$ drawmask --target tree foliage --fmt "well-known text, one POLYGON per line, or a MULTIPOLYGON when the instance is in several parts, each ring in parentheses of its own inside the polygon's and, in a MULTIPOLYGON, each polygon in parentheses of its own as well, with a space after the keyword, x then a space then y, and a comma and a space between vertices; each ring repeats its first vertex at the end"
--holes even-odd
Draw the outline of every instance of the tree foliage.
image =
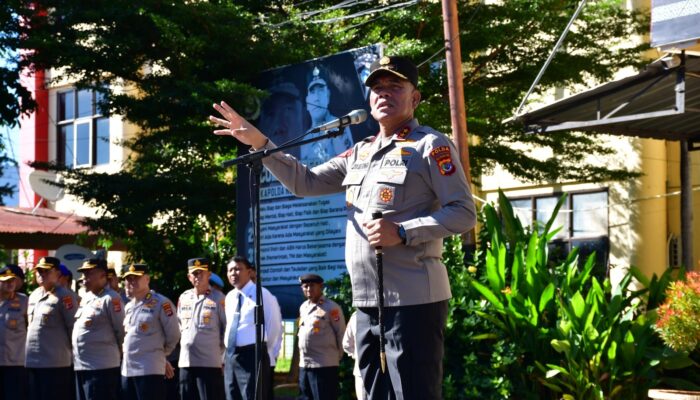
MULTIPOLYGON (((6 0, 3 7, 3 46, 27 49, 14 69, 9 68, 9 83, 20 69, 59 67, 79 85, 106 93, 104 106, 138 128, 139 134, 122 142, 131 154, 122 171, 111 175, 83 169, 66 170, 70 192, 99 210, 90 224, 111 237, 126 241, 135 257, 168 269, 190 256, 207 254, 220 261, 234 251, 235 171, 221 170, 219 162, 236 154, 234 140, 214 136, 206 120, 214 101, 225 100, 240 110, 251 110, 264 95, 250 84, 264 70, 378 42, 386 43, 389 54, 405 54, 420 62, 422 103, 417 114, 421 121, 449 133, 450 127, 441 7, 437 1, 383 2, 279 1, 46 0, 39 1, 6 0), (106 91, 108 86, 124 89, 106 91)), ((543 136, 523 134, 517 127, 503 125, 500 121, 512 114, 574 10, 577 1, 547 0, 513 0, 505 2, 458 1, 469 134, 476 138, 470 149, 472 176, 478 176, 499 164, 518 177, 531 180, 596 179, 600 180, 626 178, 634 171, 612 170, 580 164, 584 156, 612 153, 595 136, 567 133, 543 136), (533 157, 526 150, 531 144, 552 149, 553 157, 544 160, 533 157)), ((617 0, 590 1, 541 83, 541 89, 579 84, 587 80, 608 80, 616 69, 637 63, 641 49, 620 44, 645 27, 639 17, 624 9, 617 0)), ((2 118, 15 119, 25 104, 9 100, 6 89, 0 92, 2 118)))

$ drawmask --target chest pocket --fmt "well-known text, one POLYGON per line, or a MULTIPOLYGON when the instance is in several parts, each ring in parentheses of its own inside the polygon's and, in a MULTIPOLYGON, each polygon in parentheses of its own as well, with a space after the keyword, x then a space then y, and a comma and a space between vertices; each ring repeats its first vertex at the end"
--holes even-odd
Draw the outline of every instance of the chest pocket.
POLYGON ((204 307, 199 315, 198 328, 202 330, 206 330, 211 329, 213 325, 214 311, 210 308, 204 307))
POLYGON ((145 307, 144 306, 134 317, 135 320, 134 325, 136 325, 132 327, 139 336, 149 336, 153 335, 158 327, 159 322, 157 318, 156 309, 145 307))
POLYGON ((400 158, 395 158, 385 157, 382 161, 381 168, 372 174, 372 179, 375 184, 371 185, 372 189, 370 205, 378 209, 393 209, 404 201, 405 193, 405 184, 408 171, 408 160, 400 158))
POLYGON ((82 326, 86 330, 90 330, 95 328, 99 320, 103 319, 104 315, 102 304, 102 300, 96 300, 90 304, 80 308, 76 314, 76 319, 82 326))
POLYGON ((343 180, 342 184, 345 188, 346 192, 346 205, 348 209, 352 208, 353 204, 357 203, 359 198, 361 185, 367 173, 367 169, 354 169, 355 165, 353 165, 348 172, 343 180))
POLYGON ((6 316, 4 323, 5 327, 9 330, 13 331, 17 330, 20 325, 20 313, 18 312, 9 312, 6 316))
POLYGON ((329 322, 326 315, 323 316, 317 315, 310 320, 311 324, 309 328, 311 335, 321 335, 325 333, 329 326, 329 322))
POLYGON ((55 325, 57 321, 58 307, 58 302, 54 301, 49 301, 42 303, 38 304, 35 310, 37 314, 36 317, 40 318, 40 325, 45 326, 51 325, 55 325))

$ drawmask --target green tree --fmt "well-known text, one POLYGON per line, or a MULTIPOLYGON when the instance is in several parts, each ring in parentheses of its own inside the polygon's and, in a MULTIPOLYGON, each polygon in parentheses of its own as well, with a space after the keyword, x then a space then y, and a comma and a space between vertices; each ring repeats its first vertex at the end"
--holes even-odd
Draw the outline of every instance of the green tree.
MULTIPOLYGON (((59 67, 82 86, 105 93, 104 107, 138 127, 140 134, 122 142, 132 154, 121 172, 109 175, 83 169, 66 170, 69 191, 99 210, 90 224, 108 237, 125 241, 135 259, 143 259, 167 273, 184 275, 184 259, 205 253, 220 261, 233 253, 235 210, 235 171, 220 169, 219 162, 238 153, 232 140, 213 136, 206 120, 214 101, 225 100, 240 110, 252 110, 264 95, 250 84, 262 70, 383 41, 391 54, 404 54, 424 63, 421 67, 423 102, 418 112, 420 121, 449 132, 448 96, 442 57, 444 43, 440 4, 434 1, 398 2, 271 1, 98 0, 86 2, 63 0, 6 0, 3 4, 3 46, 28 49, 9 71, 13 80, 19 70, 59 67), (118 84, 126 90, 109 92, 105 87, 118 84)), ((593 136, 570 133, 525 136, 517 127, 503 126, 500 121, 511 114, 573 12, 576 1, 546 0, 513 0, 490 5, 479 1, 460 1, 461 38, 470 134, 478 139, 471 151, 473 177, 500 164, 518 177, 534 180, 579 179, 611 179, 629 176, 633 172, 578 165, 585 155, 607 154, 611 152, 593 136), (518 143, 551 148, 555 156, 546 160, 532 158, 518 143)), ((619 1, 601 0, 589 3, 566 41, 566 51, 558 54, 541 83, 542 89, 610 78, 614 71, 637 61, 641 49, 619 45, 645 26, 637 16, 622 8, 619 1)), ((9 116, 16 119, 22 103, 6 97, 7 85, 0 94, 1 109, 16 110, 9 116)))

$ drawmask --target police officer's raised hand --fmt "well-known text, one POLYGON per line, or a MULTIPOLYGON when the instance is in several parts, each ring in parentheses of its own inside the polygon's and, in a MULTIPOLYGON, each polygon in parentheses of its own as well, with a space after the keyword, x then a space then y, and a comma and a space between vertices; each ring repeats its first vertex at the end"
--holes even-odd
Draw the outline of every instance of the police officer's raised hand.
POLYGON ((380 246, 385 247, 395 246, 403 242, 398 234, 398 224, 395 223, 386 219, 381 218, 379 219, 374 219, 363 223, 364 229, 370 244, 374 247, 380 246))
POLYGON ((234 137, 243 143, 252 146, 255 150, 263 147, 267 142, 267 137, 255 127, 242 117, 224 101, 219 104, 213 104, 214 109, 220 113, 224 119, 209 115, 209 121, 223 128, 213 131, 217 135, 229 135, 234 137))

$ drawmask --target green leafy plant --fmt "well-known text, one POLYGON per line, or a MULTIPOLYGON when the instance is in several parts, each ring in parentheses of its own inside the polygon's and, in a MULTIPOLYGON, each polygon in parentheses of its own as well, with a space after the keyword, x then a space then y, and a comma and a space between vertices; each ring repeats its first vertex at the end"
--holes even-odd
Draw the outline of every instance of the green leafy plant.
POLYGON ((678 280, 671 283, 666 293, 666 301, 657 309, 658 319, 655 328, 665 343, 674 350, 682 352, 692 352, 697 349, 700 342, 700 272, 688 272, 684 280, 678 280))
POLYGON ((632 275, 642 275, 634 269, 616 286, 607 279, 600 281, 592 274, 596 259, 593 254, 579 266, 578 249, 572 250, 562 262, 554 263, 550 258, 548 245, 556 233, 552 226, 565 197, 561 198, 548 222, 539 229, 528 233, 515 216, 510 203, 503 193, 499 193, 498 209, 489 203, 482 209, 485 235, 481 248, 483 255, 477 261, 477 275, 468 281, 488 306, 473 310, 476 315, 489 322, 488 329, 472 337, 494 346, 501 340, 515 344, 517 360, 502 371, 512 385, 511 396, 530 399, 616 399, 643 398, 647 390, 659 382, 659 369, 675 355, 667 353, 653 330, 653 318, 648 317, 642 307, 653 293, 654 302, 668 278, 651 280, 652 286, 636 291, 631 290, 632 275))

